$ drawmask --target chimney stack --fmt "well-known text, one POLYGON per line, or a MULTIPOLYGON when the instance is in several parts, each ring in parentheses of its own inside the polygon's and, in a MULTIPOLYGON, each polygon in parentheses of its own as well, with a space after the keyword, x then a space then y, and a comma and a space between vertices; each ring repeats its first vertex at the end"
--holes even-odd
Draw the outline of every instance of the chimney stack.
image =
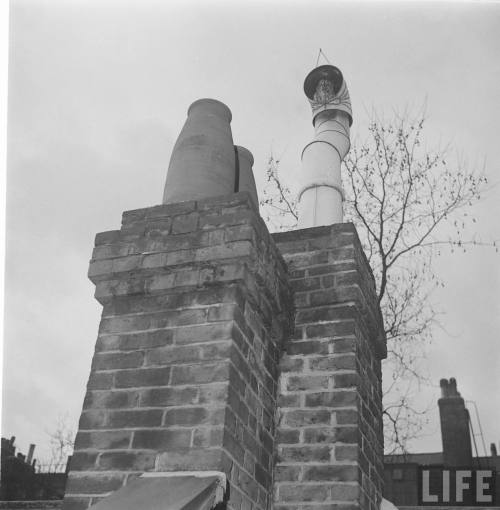
POLYGON ((441 431, 443 447, 443 460, 445 465, 458 467, 470 465, 472 460, 472 455, 471 440, 469 426, 469 414, 464 401, 457 389, 456 379, 452 377, 449 381, 446 379, 441 379, 440 383, 441 389, 441 397, 438 401, 441 425, 441 431))
POLYGON ((30 444, 28 453, 26 462, 31 465, 32 461, 35 448, 35 444, 30 444))
POLYGON ((304 91, 312 107, 315 137, 302 151, 302 183, 298 196, 298 228, 306 228, 343 222, 342 203, 344 199, 341 178, 341 163, 348 152, 350 147, 349 133, 352 122, 352 113, 349 93, 341 71, 336 67, 329 65, 323 65, 310 72, 304 83, 304 91))

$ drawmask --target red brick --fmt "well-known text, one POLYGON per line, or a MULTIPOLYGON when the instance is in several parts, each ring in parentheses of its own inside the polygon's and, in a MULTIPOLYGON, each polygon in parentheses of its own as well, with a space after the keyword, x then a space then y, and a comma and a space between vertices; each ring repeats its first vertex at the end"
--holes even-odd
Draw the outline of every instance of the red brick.
POLYGON ((280 361, 279 364, 281 372, 300 372, 303 368, 304 362, 303 358, 299 358, 291 357, 285 354, 280 361))
POLYGON ((201 349, 197 346, 169 346, 150 350, 146 353, 145 362, 145 366, 163 365, 162 366, 188 362, 195 362, 201 360, 201 349))
POLYGON ((325 466, 314 466, 305 468, 303 477, 304 481, 356 481, 358 478, 358 467, 355 465, 327 465, 325 466))
POLYGON ((268 471, 268 470, 257 464, 255 468, 255 478, 257 482, 267 490, 270 488, 272 479, 271 480, 271 476, 268 471))
POLYGON ((106 410, 87 410, 82 412, 79 422, 79 429, 82 430, 95 429, 105 427, 107 423, 107 414, 106 410))
POLYGON ((111 373, 98 373, 92 372, 90 375, 87 386, 87 390, 104 390, 111 389, 113 385, 114 379, 114 375, 111 373))
POLYGON ((192 232, 197 229, 198 221, 198 214, 194 212, 189 214, 181 215, 174 217, 171 230, 173 234, 177 234, 181 233, 192 232))
POLYGON ((337 391, 306 394, 306 407, 344 407, 357 405, 357 394, 355 391, 343 390, 337 391))
POLYGON ((164 386, 168 384, 170 376, 170 367, 164 367, 160 368, 151 368, 128 370, 123 370, 116 372, 115 379, 115 387, 118 388, 137 387, 160 386, 164 386))
POLYGON ((210 229, 214 227, 220 227, 233 226, 250 222, 252 212, 243 210, 235 213, 229 214, 201 215, 199 224, 201 229, 210 229))
POLYGON ((164 424, 168 426, 183 426, 200 425, 208 422, 211 414, 205 407, 190 407, 188 408, 175 408, 167 411, 164 424))
POLYGON ((278 444, 294 444, 299 442, 300 431, 292 429, 284 429, 282 428, 278 430, 277 436, 277 440, 278 444))
POLYGON ((302 341, 300 342, 294 341, 286 343, 286 350, 287 354, 292 355, 322 354, 328 354, 328 345, 326 342, 312 341, 302 341))
POLYGON ((356 443, 352 445, 335 445, 335 456, 336 460, 343 461, 345 460, 354 461, 358 460, 359 447, 356 443))
POLYGON ((162 421, 163 411, 154 409, 152 410, 137 410, 115 411, 110 411, 107 425, 111 428, 120 428, 151 427, 160 426, 162 421))
POLYGON ((330 488, 331 495, 331 499, 338 501, 357 501, 359 496, 359 492, 360 492, 358 484, 353 485, 351 484, 336 484, 330 488))
POLYGON ((347 443, 351 443, 358 444, 359 440, 359 427, 339 427, 337 430, 337 437, 339 442, 347 443))
POLYGON ((245 450, 240 442, 235 439, 229 432, 226 432, 223 437, 223 446, 240 465, 242 465, 244 461, 245 450))
POLYGON ((297 483, 290 485, 279 485, 279 500, 286 502, 292 501, 303 502, 310 502, 315 501, 320 502, 328 499, 329 493, 328 487, 323 485, 308 485, 297 483))
POLYGON ((102 370, 108 370, 140 367, 143 363, 144 355, 142 352, 134 351, 135 352, 121 353, 96 353, 93 359, 92 369, 97 371, 102 370))
POLYGON ((308 390, 315 389, 328 388, 328 376, 302 375, 304 376, 292 376, 288 378, 287 385, 287 391, 293 391, 308 390))
POLYGON ((232 345, 232 341, 225 341, 221 342, 213 343, 206 344, 200 347, 203 360, 211 361, 229 358, 230 352, 232 345))
POLYGON ((139 430, 134 432, 132 448, 143 449, 152 449, 158 451, 168 449, 175 449, 189 446, 191 438, 191 430, 139 430))
POLYGON ((106 470, 123 470, 146 471, 150 470, 155 466, 156 453, 137 451, 127 451, 125 452, 105 452, 100 455, 99 460, 99 468, 106 470))
MULTIPOLYGON (((355 333, 355 323, 351 320, 346 320, 339 322, 308 325, 305 329, 307 339, 320 338, 328 338, 353 334, 355 333)), ((320 319, 324 321, 328 319, 320 319)))
POLYGON ((295 393, 291 394, 280 394, 278 398, 278 405, 280 408, 295 407, 300 407, 301 398, 301 394, 299 393, 295 393))
POLYGON ((88 452, 76 451, 72 456, 70 462, 70 467, 71 471, 82 471, 89 470, 95 467, 98 454, 95 452, 88 452))
POLYGON ((304 436, 304 443, 334 443, 337 439, 337 429, 333 427, 324 427, 320 428, 315 428, 305 429, 304 436))
POLYGON ((360 376, 356 373, 348 373, 344 374, 339 374, 334 375, 334 388, 348 388, 357 387, 360 383, 360 376))
POLYGON ((227 506, 228 510, 239 510, 241 509, 242 499, 242 495, 240 491, 238 490, 236 485, 232 484, 231 484, 229 492, 229 498, 227 504, 227 506))
POLYGON ((313 358, 309 359, 310 369, 313 370, 325 371, 346 370, 356 370, 356 356, 353 354, 346 355, 340 356, 331 357, 333 356, 313 358))
POLYGON ((341 425, 344 424, 357 424, 358 422, 358 414, 357 410, 349 410, 345 409, 347 410, 340 410, 336 411, 336 420, 337 424, 341 425))
POLYGON ((309 425, 320 424, 329 424, 331 419, 331 415, 330 411, 326 410, 295 410, 293 411, 287 411, 283 413, 284 422, 287 426, 298 427, 309 425))
POLYGON ((76 436, 75 445, 75 450, 88 449, 97 449, 101 450, 108 449, 124 449, 129 447, 131 439, 132 433, 131 431, 125 431, 121 430, 115 431, 96 431, 88 432, 80 430, 76 436))
POLYGON ((194 201, 185 201, 177 203, 164 204, 144 209, 140 209, 136 211, 131 211, 140 214, 144 211, 145 217, 148 218, 166 218, 170 216, 175 216, 181 214, 186 214, 195 211, 197 203, 194 201))
POLYGON ((175 343, 178 344, 199 343, 223 340, 228 340, 232 338, 232 331, 233 327, 232 322, 227 322, 223 323, 219 323, 205 324, 197 326, 190 326, 179 328, 175 330, 175 343))
POLYGON ((140 399, 140 405, 146 407, 151 407, 160 406, 162 407, 193 404, 197 402, 199 392, 198 388, 184 388, 167 387, 163 388, 155 388, 142 391, 140 399))
POLYGON ((139 399, 139 394, 134 391, 88 391, 85 397, 83 408, 85 409, 97 408, 108 409, 137 407, 139 399))
POLYGON ((247 494, 253 501, 257 500, 259 488, 255 480, 242 470, 240 470, 238 474, 238 485, 240 489, 242 489, 243 493, 247 494))
POLYGON ((204 448, 187 448, 166 452, 159 455, 158 469, 169 471, 181 471, 220 470, 221 466, 221 449, 217 448, 212 449, 204 448))
POLYGON ((280 481, 298 481, 300 474, 301 470, 300 466, 289 466, 279 465, 274 468, 274 473, 275 481, 279 482, 280 481))
POLYGON ((299 292, 315 290, 320 288, 320 278, 304 278, 306 279, 291 280, 292 287, 295 292, 299 292))
POLYGON ((238 314, 242 315, 237 304, 231 303, 226 303, 218 306, 213 306, 209 308, 208 313, 208 321, 211 322, 232 321, 238 314))
POLYGON ((227 227, 224 231, 224 237, 226 242, 230 242, 240 240, 247 240, 254 241, 256 237, 255 229, 252 225, 246 224, 239 225, 231 226, 227 227))
POLYGON ((119 230, 111 230, 113 231, 108 231, 96 234, 95 239, 95 246, 97 246, 109 244, 116 242, 119 238, 120 232, 119 230))
MULTIPOLYGON (((320 306, 341 303, 341 302, 356 301, 360 299, 360 293, 358 287, 336 287, 311 293, 309 297, 311 306, 320 306)), ((325 282, 323 278, 323 285, 325 282)))
POLYGON ((282 447, 278 455, 281 462, 294 462, 298 463, 317 462, 327 462, 331 460, 330 446, 286 446, 282 447))
POLYGON ((196 429, 193 434, 193 447, 205 447, 222 446, 224 432, 224 428, 215 428, 211 427, 209 428, 204 428, 196 429))
POLYGON ((172 375, 171 384, 173 385, 188 384, 199 384, 223 381, 227 380, 229 377, 229 365, 226 361, 214 364, 202 364, 198 365, 176 366, 172 367, 172 375))
POLYGON ((152 331, 130 334, 116 335, 100 336, 97 343, 99 351, 119 350, 123 351, 141 349, 145 349, 157 347, 161 347, 172 344, 173 340, 173 330, 169 329, 162 330, 152 331))

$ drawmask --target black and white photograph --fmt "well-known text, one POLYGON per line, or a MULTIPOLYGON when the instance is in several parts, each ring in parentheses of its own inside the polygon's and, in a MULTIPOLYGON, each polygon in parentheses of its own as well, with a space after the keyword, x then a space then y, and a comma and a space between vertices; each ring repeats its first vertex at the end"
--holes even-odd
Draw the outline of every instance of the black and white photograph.
POLYGON ((0 509, 123 510, 400 510, 500 507, 500 1, 429 1, 245 0, 12 0, 4 3, 3 150, 3 296, 0 509))

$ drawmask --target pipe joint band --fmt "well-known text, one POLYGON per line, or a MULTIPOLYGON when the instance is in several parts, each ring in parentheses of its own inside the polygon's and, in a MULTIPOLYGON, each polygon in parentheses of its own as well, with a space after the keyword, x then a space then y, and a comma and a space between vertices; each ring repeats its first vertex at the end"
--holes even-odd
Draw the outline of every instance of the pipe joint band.
POLYGON ((319 187, 328 187, 336 190, 340 195, 343 203, 345 199, 344 193, 341 187, 337 185, 330 182, 314 182, 316 183, 306 185, 301 188, 298 193, 298 197, 297 200, 300 201, 303 194, 307 190, 319 187))
POLYGON ((319 139, 320 140, 314 140, 305 146, 301 154, 301 160, 303 159, 303 155, 307 148, 316 143, 324 143, 330 146, 336 151, 339 156, 340 161, 344 160, 336 146, 329 142, 328 141, 319 139))

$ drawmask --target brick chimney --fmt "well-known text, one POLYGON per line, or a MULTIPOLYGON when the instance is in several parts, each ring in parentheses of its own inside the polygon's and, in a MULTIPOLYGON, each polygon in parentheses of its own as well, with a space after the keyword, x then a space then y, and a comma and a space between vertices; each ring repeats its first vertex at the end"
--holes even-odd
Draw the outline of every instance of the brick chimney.
POLYGON ((465 406, 464 400, 461 396, 457 389, 457 384, 454 377, 449 380, 445 379, 441 379, 440 383, 441 389, 441 397, 438 401, 440 414, 441 430, 443 449, 443 460, 445 465, 458 467, 463 466, 470 466, 472 461, 472 451, 469 424, 469 413, 465 406))
POLYGON ((230 482, 230 508, 267 508, 271 489, 279 358, 292 311, 286 267, 248 193, 240 193, 219 198, 165 205, 124 213, 121 230, 98 234, 89 272, 90 279, 96 284, 96 298, 104 307, 70 471, 64 510, 85 508, 144 472, 213 470, 225 472, 230 482))
POLYGON ((275 472, 275 510, 295 510, 301 508, 378 509, 382 495, 383 471, 383 445, 381 361, 386 355, 386 341, 372 275, 354 226, 348 223, 276 234, 273 237, 288 263, 296 308, 294 334, 287 340, 281 361, 278 434, 276 447, 277 461, 275 472))
MULTIPOLYGON (((173 153, 163 205, 123 213, 121 229, 97 234, 89 272, 103 310, 63 506, 64 510, 124 508, 112 502, 124 501, 131 493, 149 495, 140 484, 146 473, 154 489, 165 490, 158 476, 205 472, 219 472, 228 483, 227 510, 291 510, 324 508, 372 510, 379 507, 382 492, 383 460, 381 360, 386 355, 385 338, 372 275, 353 225, 342 223, 271 235, 258 213, 249 152, 233 145, 229 109, 214 99, 194 102, 173 153), (201 157, 204 179, 189 187, 201 157), (229 193, 237 183, 249 192, 229 193), (218 179, 222 179, 221 196, 216 196, 218 179), (175 202, 176 192, 182 194, 183 201, 175 202)), ((140 510, 154 508, 141 499, 140 510)))

